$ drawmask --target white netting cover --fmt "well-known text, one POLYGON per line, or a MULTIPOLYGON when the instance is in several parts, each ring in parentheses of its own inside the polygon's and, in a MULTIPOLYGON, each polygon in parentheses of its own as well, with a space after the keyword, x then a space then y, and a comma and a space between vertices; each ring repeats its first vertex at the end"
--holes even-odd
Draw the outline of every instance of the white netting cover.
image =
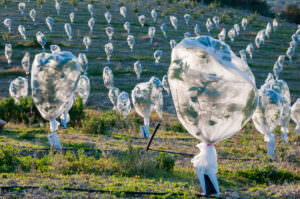
POLYGON ((9 90, 10 96, 14 98, 15 102, 19 102, 20 98, 23 97, 27 97, 28 95, 28 80, 26 78, 22 77, 19 77, 15 79, 10 83, 9 90))
POLYGON ((110 89, 114 86, 114 82, 113 73, 111 69, 107 66, 103 69, 103 78, 104 84, 106 88, 110 89))
POLYGON ((85 75, 81 75, 76 89, 75 92, 75 97, 81 97, 84 105, 85 103, 86 105, 90 92, 90 82, 89 78, 85 75))
POLYGON ((28 52, 27 51, 24 55, 24 56, 21 61, 21 64, 23 68, 26 73, 27 76, 30 72, 30 53, 28 52))
POLYGON ((293 105, 291 109, 291 116, 292 120, 296 123, 296 126, 295 131, 297 135, 300 131, 300 98, 298 98, 296 102, 293 105))
POLYGON ((51 123, 64 112, 66 104, 70 102, 78 83, 80 75, 80 65, 76 58, 73 54, 69 52, 64 51, 50 54, 48 53, 41 53, 36 55, 32 66, 31 81, 32 92, 33 100, 36 106, 44 119, 51 121, 51 123))
POLYGON ((211 144, 215 143, 231 136, 241 129, 251 117, 257 103, 256 93, 255 80, 253 75, 247 64, 235 55, 231 50, 229 46, 224 43, 207 36, 185 39, 174 48, 172 52, 172 60, 168 74, 169 83, 177 114, 180 121, 192 135, 206 143, 211 144))
POLYGON ((109 90, 108 96, 110 100, 113 105, 113 110, 117 110, 117 109, 116 105, 117 107, 118 96, 120 95, 120 91, 119 88, 113 87, 109 90))

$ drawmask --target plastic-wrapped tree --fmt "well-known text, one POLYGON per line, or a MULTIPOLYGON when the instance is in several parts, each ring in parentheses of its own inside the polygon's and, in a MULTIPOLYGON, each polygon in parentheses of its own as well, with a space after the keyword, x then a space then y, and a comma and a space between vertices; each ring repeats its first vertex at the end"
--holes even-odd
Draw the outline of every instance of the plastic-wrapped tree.
POLYGON ((217 30, 219 28, 220 18, 218 16, 214 16, 213 19, 214 24, 215 24, 217 30))
POLYGON ((95 20, 94 17, 91 17, 88 22, 88 25, 90 30, 89 34, 92 34, 93 33, 93 29, 95 24, 95 20))
POLYGON ((69 15, 70 23, 74 23, 75 17, 75 13, 73 12, 72 11, 69 15))
POLYGON ((19 25, 18 28, 18 30, 20 34, 24 41, 26 41, 26 31, 24 26, 23 25, 19 25))
POLYGON ((41 46, 43 50, 44 53, 45 51, 45 46, 47 42, 47 40, 43 33, 40 31, 39 30, 36 34, 36 37, 37 41, 41 46))
POLYGON ((3 23, 7 28, 9 33, 11 33, 11 29, 12 21, 10 18, 5 18, 7 19, 4 19, 3 23))
POLYGON ((167 38, 167 32, 166 34, 167 29, 167 25, 163 23, 164 24, 161 24, 160 28, 164 36, 164 38, 168 39, 167 38))
POLYGON ((255 38, 255 44, 257 48, 260 48, 262 42, 258 34, 255 38))
POLYGON ((64 26, 66 34, 67 34, 68 40, 69 41, 73 40, 72 39, 72 29, 70 24, 68 23, 67 22, 64 26))
POLYGON ((9 66, 11 66, 12 60, 11 58, 12 56, 13 51, 12 46, 11 44, 5 44, 5 56, 7 60, 9 66))
POLYGON ((280 95, 275 91, 267 88, 263 88, 263 85, 259 92, 259 100, 257 108, 252 118, 255 127, 259 132, 265 136, 264 141, 268 143, 268 155, 272 158, 276 157, 275 156, 275 135, 272 133, 276 126, 279 124, 280 120, 280 116, 282 112, 282 108, 281 99, 280 95))
POLYGON ((235 55, 227 44, 214 39, 208 36, 199 36, 201 37, 185 39, 178 44, 172 51, 171 62, 168 73, 169 84, 175 107, 178 119, 188 131, 192 135, 204 143, 197 145, 200 150, 200 154, 193 158, 192 162, 198 174, 203 191, 207 195, 215 193, 219 196, 219 189, 216 175, 217 171, 217 158, 214 144, 237 133, 250 119, 256 107, 257 102, 255 80, 253 75, 247 64, 235 55), (209 191, 207 183, 212 184, 214 188, 209 191))
POLYGON ((154 23, 156 23, 157 19, 157 13, 155 9, 152 9, 151 12, 151 16, 153 20, 154 23))
POLYGON ((200 36, 201 34, 200 26, 197 24, 194 26, 194 32, 196 36, 200 36))
POLYGON ((122 114, 125 119, 127 118, 131 110, 131 105, 129 96, 127 92, 123 91, 122 91, 118 97, 117 104, 117 108, 118 112, 122 114))
POLYGON ((170 89, 168 81, 168 76, 166 75, 164 75, 162 79, 162 84, 165 91, 166 91, 169 97, 170 94, 170 89))
POLYGON ((24 11, 26 7, 26 4, 23 2, 21 2, 18 4, 18 8, 20 12, 20 15, 23 16, 24 15, 24 11))
POLYGON ((109 25, 111 23, 112 17, 111 13, 108 11, 106 11, 104 15, 107 22, 109 25))
POLYGON ((90 82, 89 78, 85 75, 81 75, 76 89, 75 92, 75 98, 80 97, 82 100, 83 104, 86 104, 90 93, 90 82))
POLYGON ((54 19, 53 18, 48 16, 45 20, 49 30, 51 33, 53 31, 54 19))
POLYGON ((144 25, 146 21, 146 19, 145 15, 140 15, 139 17, 138 15, 138 20, 141 26, 144 27, 144 25))
POLYGON ((156 28, 152 26, 148 28, 148 35, 150 39, 150 44, 154 43, 153 42, 153 39, 155 35, 156 29, 156 28))
POLYGON ((18 103, 20 99, 20 98, 29 96, 28 95, 28 80, 26 78, 22 77, 19 77, 15 79, 10 83, 9 89, 9 93, 11 97, 13 97, 15 102, 18 103))
POLYGON ((137 80, 140 80, 140 76, 142 72, 142 65, 140 61, 139 60, 135 62, 134 65, 134 70, 137 76, 137 80))
POLYGON ((212 22, 210 18, 208 18, 206 22, 206 27, 209 35, 210 33, 213 29, 214 28, 214 24, 212 22))
POLYGON ((276 32, 279 25, 278 21, 275 19, 273 21, 273 28, 274 32, 276 32))
POLYGON ((236 38, 236 33, 235 28, 234 30, 233 28, 229 30, 228 33, 228 37, 230 38, 231 42, 234 42, 235 36, 236 38))
POLYGON ((48 136, 48 138, 50 145, 56 148, 62 148, 60 143, 56 132, 58 125, 56 118, 62 115, 65 110, 65 107, 70 101, 72 99, 77 86, 80 75, 80 65, 76 57, 72 53, 62 51, 64 52, 56 52, 51 54, 47 53, 41 53, 36 55, 32 65, 31 81, 32 93, 33 100, 42 117, 50 122, 50 129, 52 134, 48 136))
MULTIPOLYGON (((160 100, 162 99, 162 94, 163 86, 160 80, 156 77, 152 77, 148 82, 138 83, 132 91, 132 102, 134 106, 136 111, 140 116, 144 118, 144 125, 141 129, 142 134, 143 138, 148 138, 149 136, 149 120, 151 112, 159 107, 163 107, 159 104, 163 104, 160 100)), ((158 113, 161 117, 161 112, 158 108, 158 113)))
POLYGON ((243 18, 241 22, 241 25, 244 31, 246 30, 248 22, 247 18, 243 18))
POLYGON ((123 18, 126 19, 127 12, 127 8, 125 6, 121 6, 123 7, 120 7, 120 13, 123 18))
POLYGON ((113 49, 113 45, 110 41, 109 43, 105 44, 104 48, 107 58, 107 64, 110 64, 110 59, 112 55, 113 51, 114 47, 113 49))
POLYGON ((163 51, 161 50, 157 50, 154 52, 155 66, 158 66, 160 62, 160 60, 163 54, 163 51))
POLYGON ((88 65, 88 61, 87 57, 85 53, 79 53, 78 56, 78 61, 80 64, 81 68, 81 72, 85 73, 83 74, 86 75, 87 75, 88 65))
POLYGON ((36 14, 37 16, 36 11, 35 9, 31 9, 29 13, 30 17, 32 20, 35 26, 36 22, 36 14))
POLYGON ((267 38, 269 39, 270 37, 270 35, 272 31, 272 26, 270 22, 267 23, 269 24, 267 24, 265 33, 267 38))
POLYGON ((240 55, 240 58, 246 62, 247 64, 247 57, 246 50, 243 49, 239 51, 240 55))
POLYGON ((30 71, 30 53, 28 52, 27 51, 24 55, 24 56, 21 61, 21 64, 27 76, 29 75, 30 71))
POLYGON ((119 88, 113 87, 110 89, 109 88, 109 92, 108 95, 110 100, 113 105, 113 110, 117 110, 117 106, 118 96, 120 95, 120 91, 119 88))
POLYGON ((88 12, 89 12, 91 17, 95 16, 94 15, 94 9, 92 4, 88 4, 87 9, 88 7, 88 12))
POLYGON ((289 59, 289 64, 292 64, 293 62, 292 57, 294 56, 295 52, 295 48, 293 47, 289 47, 286 52, 286 54, 289 59))
POLYGON ((171 16, 169 17, 171 24, 176 31, 177 31, 178 20, 177 17, 173 16, 171 16))
POLYGON ((107 89, 111 89, 114 85, 114 79, 112 70, 107 66, 103 69, 103 80, 104 84, 107 89))
POLYGON ((259 37, 262 44, 264 44, 265 39, 266 35, 266 30, 264 29, 262 30, 260 30, 257 35, 259 36, 257 37, 259 37))
POLYGON ((170 46, 172 50, 177 44, 178 43, 174 40, 170 40, 170 46))
POLYGON ((191 18, 191 15, 190 14, 186 14, 185 13, 184 18, 186 25, 189 25, 189 22, 191 18))
POLYGON ((61 52, 61 50, 59 46, 57 45, 50 45, 50 49, 51 53, 60 52, 61 52))
POLYGON ((110 43, 112 40, 113 34, 114 36, 114 31, 113 27, 109 27, 111 26, 105 28, 105 29, 107 37, 108 35, 109 41, 110 43))
POLYGON ((90 46, 92 41, 91 40, 89 36, 85 36, 83 39, 83 43, 86 49, 86 52, 88 52, 89 46, 90 46))
POLYGON ((61 3, 57 1, 59 0, 55 0, 55 8, 57 12, 57 16, 59 16, 60 15, 61 3))
POLYGON ((128 45, 130 48, 131 52, 133 52, 133 50, 135 43, 135 39, 133 35, 128 35, 127 37, 127 41, 128 45))
POLYGON ((235 31, 237 36, 239 36, 240 32, 240 28, 239 24, 234 24, 234 29, 235 31))
POLYGON ((300 99, 299 97, 293 105, 291 109, 291 118, 296 124, 295 130, 296 136, 300 131, 300 99))
POLYGON ((246 48, 246 52, 247 52, 251 60, 253 57, 254 47, 252 43, 251 43, 249 44, 248 44, 246 48))
POLYGON ((130 34, 130 25, 131 27, 130 22, 126 21, 123 26, 124 28, 127 32, 127 34, 130 34))
POLYGON ((224 27, 221 32, 218 34, 218 38, 219 40, 224 42, 226 38, 226 30, 224 27))
POLYGON ((279 75, 282 71, 283 70, 283 66, 285 58, 285 57, 284 55, 280 55, 274 65, 273 70, 274 75, 277 81, 279 79, 279 75))

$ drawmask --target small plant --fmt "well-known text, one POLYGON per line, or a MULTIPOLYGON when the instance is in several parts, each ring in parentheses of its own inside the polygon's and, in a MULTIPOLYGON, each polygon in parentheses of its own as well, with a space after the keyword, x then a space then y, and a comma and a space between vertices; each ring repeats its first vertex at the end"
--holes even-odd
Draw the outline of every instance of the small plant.
POLYGON ((112 7, 111 6, 110 4, 105 4, 106 9, 108 10, 112 7))
POLYGON ((20 161, 18 158, 19 152, 20 154, 19 150, 14 147, 10 145, 4 145, 0 146, 0 173, 10 172, 14 172, 17 168, 20 163, 20 161))
POLYGON ((253 24, 254 20, 255 21, 257 17, 257 12, 254 13, 247 17, 248 24, 253 24))
POLYGON ((172 156, 171 156, 166 153, 159 153, 161 154, 157 157, 156 168, 159 169, 164 170, 168 172, 173 171, 175 165, 175 161, 172 156))

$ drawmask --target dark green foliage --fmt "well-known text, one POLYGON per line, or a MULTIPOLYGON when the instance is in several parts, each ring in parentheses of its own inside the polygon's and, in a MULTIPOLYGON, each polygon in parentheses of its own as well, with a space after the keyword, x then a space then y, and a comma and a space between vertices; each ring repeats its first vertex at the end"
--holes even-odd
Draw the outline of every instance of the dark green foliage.
POLYGON ((20 163, 19 159, 18 158, 19 152, 17 149, 10 145, 4 145, 0 146, 0 173, 9 172, 14 172, 17 168, 20 163))
POLYGON ((262 168, 258 168, 258 167, 242 170, 237 171, 237 175, 248 179, 258 184, 282 184, 285 182, 290 182, 300 180, 300 176, 297 176, 290 172, 285 170, 280 170, 273 166, 266 166, 262 168))
POLYGON ((157 158, 156 167, 157 169, 161 169, 167 171, 168 171, 168 172, 173 170, 175 165, 175 159, 174 161, 173 157, 166 153, 160 153, 160 154, 157 158))
POLYGON ((77 126, 81 124, 81 122, 85 117, 84 111, 84 107, 82 99, 79 96, 78 98, 74 100, 71 110, 69 112, 70 117, 71 121, 70 121, 72 126, 77 126))
POLYGON ((283 14, 284 17, 290 22, 296 23, 299 24, 300 22, 300 9, 298 5, 296 4, 290 4, 286 6, 282 14, 283 14))
POLYGON ((165 128, 167 131, 182 132, 187 132, 185 128, 184 128, 180 122, 176 121, 173 121, 169 123, 166 123, 165 128))

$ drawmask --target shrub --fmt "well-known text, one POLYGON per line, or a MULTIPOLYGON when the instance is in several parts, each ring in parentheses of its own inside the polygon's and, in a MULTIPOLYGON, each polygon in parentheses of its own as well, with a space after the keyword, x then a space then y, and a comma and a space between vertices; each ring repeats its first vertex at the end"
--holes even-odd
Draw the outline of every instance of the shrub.
POLYGON ((71 121, 71 125, 73 126, 80 125, 82 121, 85 117, 84 111, 84 107, 82 99, 79 96, 78 98, 74 100, 71 110, 69 112, 70 117, 71 121))
POLYGON ((300 22, 300 9, 297 4, 290 4, 286 6, 282 14, 283 14, 283 15, 289 22, 293 22, 299 24, 300 22))
POLYGON ((167 171, 168 172, 173 171, 175 164, 175 159, 174 161, 173 157, 166 153, 159 153, 161 154, 157 157, 156 168, 167 171))
POLYGON ((166 123, 166 127, 164 128, 168 131, 181 132, 187 132, 186 130, 180 122, 176 121, 172 121, 171 123, 166 123))
POLYGON ((19 158, 18 160, 19 151, 14 147, 10 145, 3 145, 1 146, 0 147, 0 173, 9 172, 15 172, 18 167, 18 166, 20 163, 19 158))

